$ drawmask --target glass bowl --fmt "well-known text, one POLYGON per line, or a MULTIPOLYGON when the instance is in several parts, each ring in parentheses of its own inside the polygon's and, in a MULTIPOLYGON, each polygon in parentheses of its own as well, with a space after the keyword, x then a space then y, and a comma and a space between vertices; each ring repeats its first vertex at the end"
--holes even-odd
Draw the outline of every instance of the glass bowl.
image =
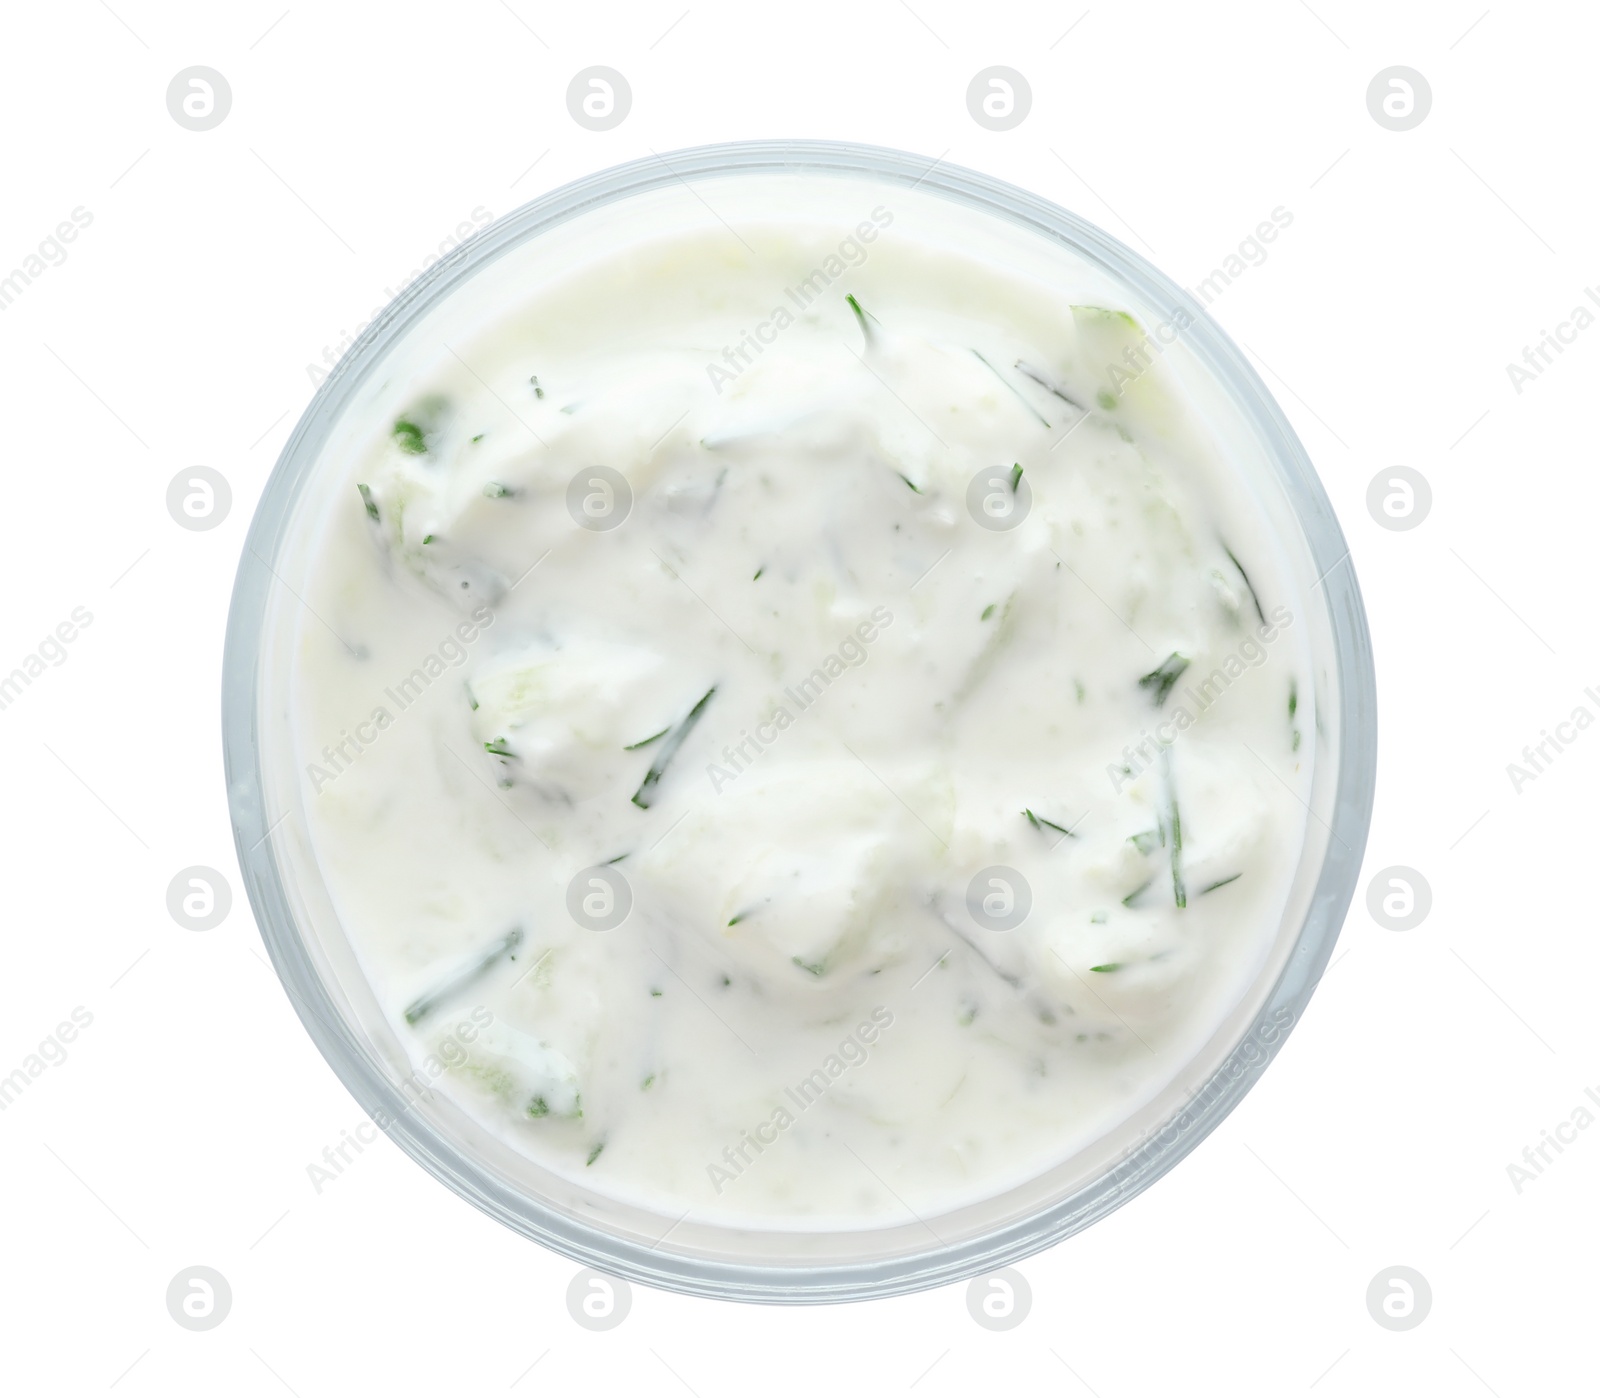
POLYGON ((1252 367, 1191 296, 1107 234, 1047 201, 988 176, 892 150, 837 143, 781 141, 717 145, 629 163, 558 189, 493 224, 429 268, 372 323, 321 386, 288 441, 258 505, 238 572, 227 631, 222 694, 225 773, 240 867, 269 955, 308 1033, 364 1110, 419 1164, 479 1208, 526 1236, 585 1265, 638 1282, 704 1296, 763 1302, 834 1302, 897 1294, 962 1280, 1009 1265, 1088 1226, 1170 1170, 1241 1100, 1299 1019, 1329 958, 1360 870, 1373 801, 1376 749, 1375 682, 1366 617, 1344 537, 1303 447, 1252 367), (1028 1183, 937 1217, 849 1231, 717 1227, 620 1203, 544 1169, 496 1137, 429 1083, 390 1029, 337 917, 310 844, 290 730, 289 681, 299 598, 293 580, 311 555, 325 501, 317 486, 363 429, 380 394, 442 339, 495 306, 495 286, 548 278, 645 236, 793 216, 849 229, 887 199, 898 228, 1071 290, 1077 300, 1129 309, 1146 325, 1184 326, 1163 355, 1168 373, 1265 514, 1299 604, 1316 687, 1315 770, 1299 866, 1274 946, 1248 991, 1188 1067, 1118 1129, 1028 1183))

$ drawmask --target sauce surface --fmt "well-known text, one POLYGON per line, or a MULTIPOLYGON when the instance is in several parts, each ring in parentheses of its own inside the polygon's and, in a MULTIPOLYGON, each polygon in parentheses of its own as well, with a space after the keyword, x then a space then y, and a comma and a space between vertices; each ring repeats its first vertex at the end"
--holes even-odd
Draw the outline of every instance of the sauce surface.
POLYGON ((304 594, 293 706, 316 858, 353 944, 402 1041, 445 1067, 438 1084, 522 1153, 604 1195, 709 1221, 861 1228, 931 1215, 1018 1185, 1110 1131, 1169 1082, 1232 1009, 1273 948, 1302 841, 1313 744, 1305 652, 1273 543, 1163 375, 1162 336, 1117 309, 1079 305, 971 259, 899 238, 882 207, 849 239, 801 225, 744 230, 747 250, 707 237, 650 243, 511 307, 472 341, 442 346, 429 382, 405 385, 338 482, 304 594))

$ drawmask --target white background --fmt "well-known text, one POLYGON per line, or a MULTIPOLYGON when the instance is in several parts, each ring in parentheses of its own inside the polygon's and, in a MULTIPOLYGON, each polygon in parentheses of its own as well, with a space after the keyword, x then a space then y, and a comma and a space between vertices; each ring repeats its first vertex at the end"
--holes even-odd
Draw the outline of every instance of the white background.
POLYGON ((7 9, 1 276, 81 204, 94 223, 0 315, 5 490, 0 673, 81 605, 94 622, 0 718, 7 951, 0 986, 0 1076, 19 1066, 77 1005, 94 1023, 0 1115, 5 1217, 0 1385, 17 1393, 532 1392, 1058 1394, 1536 1394, 1591 1386, 1600 1129, 1587 1131, 1518 1195, 1505 1168, 1599 1084, 1594 800, 1600 733, 1590 732, 1516 795, 1504 767, 1600 683, 1593 638, 1596 327, 1519 395, 1504 367, 1597 287, 1596 14, 1576 4, 1225 3, 960 4, 953 0, 581 5, 466 0, 448 7, 67 1, 7 9), (826 136, 898 146, 1005 177, 1083 213, 1192 287, 1280 204, 1294 223, 1214 304, 1301 432, 1343 521, 1371 613, 1382 697, 1379 798, 1364 878, 1393 863, 1423 871, 1435 903, 1416 931, 1383 931, 1357 896, 1332 969, 1282 1055, 1241 1108, 1172 1175, 1085 1234, 1023 1264, 1035 1300, 1020 1328, 989 1334, 968 1317, 964 1288, 822 1311, 732 1307, 635 1288, 632 1315, 604 1335, 579 1329, 564 1302, 575 1267, 478 1215, 381 1139, 318 1195, 306 1167, 362 1117, 303 1032, 266 962, 237 877, 219 762, 218 669, 231 580, 255 499, 312 387, 307 371, 480 204, 497 216, 565 181, 624 160, 718 139, 826 136), (632 115, 603 135, 576 126, 563 98, 571 75, 592 63, 617 67, 633 86, 632 115), (194 863, 225 871, 235 906, 217 931, 187 932, 167 916, 167 883, 194 863), (211 533, 179 530, 164 507, 168 480, 202 463, 232 483, 233 512, 211 533), (1374 1274, 1402 1263, 1430 1279, 1433 1312, 1407 1334, 1379 1328, 1363 1300, 1374 1274), (227 1321, 198 1335, 168 1317, 167 1282, 195 1263, 220 1269, 234 1290, 227 1321), (1381 529, 1365 508, 1369 480, 1399 462, 1428 477, 1433 513, 1410 533, 1381 529), (993 63, 1029 78, 1034 109, 1012 132, 982 130, 964 104, 969 79, 993 63), (234 107, 214 131, 185 131, 167 114, 167 83, 192 63, 224 73, 234 107), (1368 81, 1393 63, 1426 75, 1434 107, 1416 130, 1388 132, 1367 113, 1368 81))

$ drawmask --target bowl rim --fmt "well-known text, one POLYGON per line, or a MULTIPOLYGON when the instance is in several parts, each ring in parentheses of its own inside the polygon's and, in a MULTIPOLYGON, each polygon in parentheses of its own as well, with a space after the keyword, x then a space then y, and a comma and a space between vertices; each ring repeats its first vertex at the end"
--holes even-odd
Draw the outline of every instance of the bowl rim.
POLYGON ((993 176, 902 151, 844 141, 763 140, 715 144, 637 159, 572 181, 507 214, 449 253, 403 290, 364 331, 319 387, 291 433, 263 490, 245 541, 228 615, 221 688, 224 771, 240 873, 267 951, 293 1007, 324 1058, 364 1110, 418 1164, 489 1216, 575 1262, 630 1281, 699 1296, 745 1301, 830 1303, 902 1294, 986 1274, 1045 1249, 1103 1217, 1166 1173, 1220 1123, 1261 1075, 1299 1019, 1328 962, 1359 878, 1374 801, 1377 751, 1376 686, 1370 635, 1350 552, 1324 488, 1294 430, 1250 363, 1195 298, 1111 235, 1049 201, 993 176), (888 1259, 777 1266, 666 1253, 583 1222, 523 1193, 464 1155, 407 1103, 342 1016, 301 937, 271 837, 259 758, 261 646, 278 552, 300 492, 339 413, 405 329, 494 258, 585 212, 694 178, 783 174, 866 177, 933 193, 1021 226, 1098 264, 1156 303, 1189 313, 1184 341, 1227 392, 1258 436, 1302 529, 1320 580, 1337 663, 1338 758, 1328 823, 1331 835, 1303 925, 1261 1011, 1203 1087, 1136 1151, 1076 1192, 982 1236, 888 1259))

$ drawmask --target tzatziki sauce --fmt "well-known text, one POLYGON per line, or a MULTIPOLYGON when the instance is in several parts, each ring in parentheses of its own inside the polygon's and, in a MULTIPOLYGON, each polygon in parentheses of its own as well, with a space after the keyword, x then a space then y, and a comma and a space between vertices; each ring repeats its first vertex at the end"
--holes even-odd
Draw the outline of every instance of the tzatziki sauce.
POLYGON ((1090 305, 962 253, 902 237, 881 205, 848 236, 797 222, 646 241, 504 306, 471 336, 440 345, 427 374, 396 379, 360 450, 333 464, 297 622, 293 706, 302 797, 320 875, 394 1033, 439 1091, 519 1153, 601 1196, 701 1221, 776 1228, 871 1228, 937 1214, 1014 1188, 1101 1139, 1169 1085, 1237 1005, 1275 947, 1304 840, 1316 724, 1300 610, 1272 532, 1161 361, 1181 323, 1150 326, 1115 306, 1090 305))

